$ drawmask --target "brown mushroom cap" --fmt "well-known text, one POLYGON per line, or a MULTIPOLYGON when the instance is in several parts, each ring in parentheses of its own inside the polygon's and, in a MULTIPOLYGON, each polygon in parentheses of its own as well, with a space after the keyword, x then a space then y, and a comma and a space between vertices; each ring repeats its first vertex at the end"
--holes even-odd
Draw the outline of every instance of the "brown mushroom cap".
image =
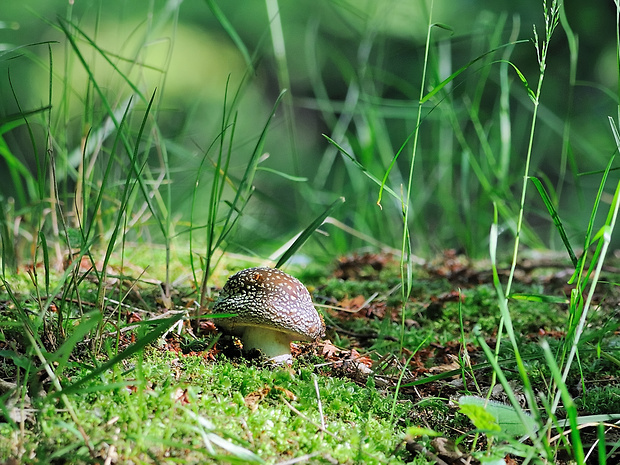
POLYGON ((216 324, 227 332, 237 335, 243 335, 252 328, 261 328, 286 334, 290 340, 315 340, 325 335, 325 326, 322 318, 313 305, 310 294, 304 285, 297 279, 277 269, 266 267, 257 267, 243 270, 229 277, 214 308, 215 313, 236 313, 235 317, 217 319, 216 324))

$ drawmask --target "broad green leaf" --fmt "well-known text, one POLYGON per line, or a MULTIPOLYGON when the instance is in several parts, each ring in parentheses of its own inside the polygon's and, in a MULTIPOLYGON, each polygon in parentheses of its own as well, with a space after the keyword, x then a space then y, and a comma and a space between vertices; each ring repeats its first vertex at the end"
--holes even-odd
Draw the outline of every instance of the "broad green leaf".
POLYGON ((475 396, 462 396, 459 400, 459 404, 461 411, 467 415, 478 428, 484 430, 501 432, 510 436, 517 437, 525 435, 531 430, 536 430, 537 426, 535 420, 530 416, 523 412, 519 412, 511 405, 489 400, 475 396), (529 424, 526 425, 522 424, 523 419, 529 424), (484 415, 480 410, 485 411, 484 415))
POLYGON ((497 421, 497 418, 491 413, 486 411, 484 407, 479 405, 464 403, 460 403, 460 412, 466 415, 474 424, 478 430, 484 431, 488 433, 501 432, 501 428, 497 421))

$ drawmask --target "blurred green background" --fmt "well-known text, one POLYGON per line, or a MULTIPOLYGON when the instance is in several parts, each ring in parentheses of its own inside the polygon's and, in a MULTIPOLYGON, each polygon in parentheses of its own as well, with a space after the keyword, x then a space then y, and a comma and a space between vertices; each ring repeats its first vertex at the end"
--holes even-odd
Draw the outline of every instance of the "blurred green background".
MULTIPOLYGON (((316 233, 304 252, 324 258, 378 244, 400 249, 402 226, 400 199, 385 195, 381 209, 376 205, 379 187, 358 167, 329 144, 322 134, 332 137, 377 179, 382 179, 394 155, 415 128, 426 41, 430 1, 218 1, 62 1, 3 1, 0 7, 0 114, 4 119, 2 153, 0 157, 0 188, 5 216, 19 241, 26 243, 36 234, 35 222, 29 215, 34 203, 52 195, 33 192, 18 164, 35 177, 45 154, 48 126, 52 137, 61 204, 70 222, 82 162, 82 145, 88 132, 102 127, 108 115, 91 83, 94 79, 115 108, 122 108, 135 91, 102 56, 101 49, 147 98, 155 91, 156 118, 171 169, 161 184, 170 189, 174 235, 183 241, 190 224, 190 202, 200 161, 220 131, 226 83, 229 78, 228 104, 243 79, 245 84, 238 110, 231 172, 240 176, 274 103, 288 78, 288 93, 269 130, 264 151, 269 154, 255 178, 255 194, 227 247, 232 251, 269 256, 342 195, 347 201, 331 215, 355 232, 325 224, 326 236, 316 233), (94 42, 79 36, 78 44, 94 75, 91 81, 58 25, 60 21, 77 26, 94 42), (268 5, 279 5, 286 61, 278 60, 274 53, 274 19, 268 14, 268 5), (51 111, 29 116, 29 125, 10 126, 8 116, 47 106, 49 100, 51 68, 51 111), (241 40, 254 64, 253 70, 221 22, 223 16, 241 40)), ((413 253, 426 256, 451 247, 475 256, 486 256, 494 203, 504 205, 499 219, 507 229, 513 227, 517 214, 533 106, 515 71, 497 61, 510 59, 535 89, 539 70, 532 41, 503 47, 476 62, 425 105, 411 196, 413 253)), ((618 116, 618 76, 615 3, 611 0, 586 3, 573 0, 564 3, 566 18, 552 37, 535 137, 531 173, 545 183, 575 248, 580 247, 603 170, 616 149, 608 118, 618 116), (572 51, 564 25, 569 24, 578 46, 572 51)), ((432 29, 426 91, 472 60, 503 44, 533 37, 533 24, 544 36, 543 5, 541 1, 436 0, 431 21, 443 25, 432 29)), ((526 246, 561 248, 559 236, 533 185, 528 196, 526 246)), ((408 141, 386 184, 399 195, 408 175, 412 146, 408 141)), ((135 220, 133 239, 159 242, 162 237, 147 214, 135 220)), ((164 170, 161 155, 154 149, 148 159, 154 182, 164 170)), ((107 211, 115 209, 112 191, 103 208, 99 234, 105 238, 107 211)), ((200 197, 208 199, 210 178, 207 171, 197 190, 200 197)), ((206 202, 195 211, 194 222, 205 224, 206 202)), ((44 226, 53 234, 52 215, 43 218, 44 226)), ((606 191, 611 193, 618 176, 613 171, 606 191)), ((135 100, 134 111, 142 112, 146 104, 135 100)), ((92 160, 92 170, 102 170, 101 160, 92 160)), ((101 143, 110 150, 111 137, 101 143)), ((122 184, 123 169, 115 177, 122 184)))

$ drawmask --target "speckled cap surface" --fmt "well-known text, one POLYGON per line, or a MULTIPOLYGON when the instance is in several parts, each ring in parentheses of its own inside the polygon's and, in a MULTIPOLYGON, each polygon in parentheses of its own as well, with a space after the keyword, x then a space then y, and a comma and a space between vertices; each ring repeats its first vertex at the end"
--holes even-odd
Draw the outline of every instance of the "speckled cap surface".
POLYGON ((295 333, 291 340, 315 340, 325 335, 325 326, 322 318, 313 305, 309 292, 299 280, 277 269, 266 267, 244 269, 229 277, 214 308, 214 313, 234 313, 238 315, 230 318, 215 319, 216 325, 233 334, 241 334, 251 326, 274 329, 287 333, 295 333))

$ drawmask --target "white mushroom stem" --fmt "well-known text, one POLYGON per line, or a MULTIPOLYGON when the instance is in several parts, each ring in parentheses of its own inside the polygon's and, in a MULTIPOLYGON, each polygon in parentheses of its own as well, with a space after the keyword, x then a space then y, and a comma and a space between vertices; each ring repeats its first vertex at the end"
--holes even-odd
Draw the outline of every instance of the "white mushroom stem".
POLYGON ((292 358, 290 344, 292 340, 290 335, 280 331, 259 327, 248 327, 244 332, 241 338, 243 345, 244 351, 248 351, 252 349, 258 349, 270 360, 276 363, 292 363, 292 358))

